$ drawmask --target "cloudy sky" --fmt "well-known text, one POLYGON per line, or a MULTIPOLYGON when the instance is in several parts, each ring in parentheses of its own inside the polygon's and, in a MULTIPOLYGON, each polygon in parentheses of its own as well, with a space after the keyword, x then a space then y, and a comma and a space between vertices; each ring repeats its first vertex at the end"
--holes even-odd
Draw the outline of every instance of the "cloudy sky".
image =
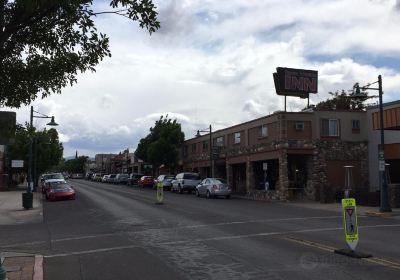
MULTIPOLYGON (((341 0, 337 1, 295 0, 157 0, 161 29, 151 36, 137 25, 124 18, 111 15, 103 15, 96 20, 98 29, 110 36, 112 56, 99 64, 96 73, 86 73, 79 75, 77 84, 64 90, 62 94, 33 102, 34 110, 49 115, 54 115, 59 124, 58 129, 65 149, 64 156, 74 155, 76 150, 79 154, 92 156, 98 153, 118 152, 129 147, 133 152, 140 138, 146 136, 149 129, 160 116, 167 114, 181 123, 186 139, 193 137, 197 129, 205 129, 212 123, 213 131, 269 114, 283 108, 283 97, 276 95, 272 75, 277 67, 286 67, 319 70, 319 93, 311 97, 312 104, 327 98, 330 91, 350 89, 356 81, 363 85, 377 80, 379 74, 383 76, 384 102, 400 99, 400 0, 341 0)), ((306 100, 288 97, 288 111, 296 111, 306 106, 306 100)), ((29 120, 29 106, 17 109, 17 121, 22 124, 29 120)), ((106 3, 95 1, 97 11, 108 9, 106 3)), ((45 126, 45 121, 35 119, 34 124, 42 130, 45 126)))

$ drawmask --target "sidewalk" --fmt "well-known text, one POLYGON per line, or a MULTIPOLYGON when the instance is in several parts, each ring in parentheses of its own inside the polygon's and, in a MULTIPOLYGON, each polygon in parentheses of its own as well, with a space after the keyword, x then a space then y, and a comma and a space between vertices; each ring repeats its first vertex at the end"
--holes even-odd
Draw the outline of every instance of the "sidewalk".
MULTIPOLYGON (((6 191, 0 192, 0 226, 13 226, 22 224, 37 223, 43 223, 42 202, 42 194, 38 192, 33 193, 33 209, 25 210, 22 205, 22 193, 26 192, 26 185, 21 185, 6 191)), ((0 260, 6 273, 6 279, 11 280, 43 280, 43 256, 22 253, 4 252, 0 252, 0 260)))
MULTIPOLYGON (((263 197, 265 196, 254 194, 250 195, 238 194, 236 193, 231 195, 233 198, 250 200, 262 202, 275 203, 279 203, 297 207, 313 209, 318 210, 322 210, 333 211, 338 213, 342 213, 343 211, 341 203, 336 202, 334 203, 321 203, 317 201, 305 200, 286 201, 274 200, 268 197, 263 197)), ((357 211, 358 215, 367 216, 367 213, 375 213, 379 212, 379 207, 361 206, 357 204, 357 211)), ((400 218, 400 208, 392 208, 392 213, 391 211, 390 216, 395 216, 396 218, 400 218)))
MULTIPOLYGON (((322 203, 315 201, 296 201, 292 202, 287 202, 288 205, 291 205, 299 207, 319 210, 323 210, 334 211, 340 213, 344 212, 343 211, 341 203, 322 203)), ((358 205, 357 206, 357 214, 360 215, 366 216, 368 212, 379 212, 379 207, 362 206, 358 205)), ((400 216, 400 208, 392 208, 391 216, 400 216)))
POLYGON ((0 192, 0 225, 14 225, 26 223, 35 223, 43 221, 42 206, 42 194, 39 192, 33 192, 33 209, 25 210, 22 205, 22 193, 26 192, 26 186, 21 185, 6 191, 0 192))
POLYGON ((11 280, 43 280, 43 257, 41 256, 29 254, 5 252, 1 254, 1 261, 6 272, 6 279, 11 280))

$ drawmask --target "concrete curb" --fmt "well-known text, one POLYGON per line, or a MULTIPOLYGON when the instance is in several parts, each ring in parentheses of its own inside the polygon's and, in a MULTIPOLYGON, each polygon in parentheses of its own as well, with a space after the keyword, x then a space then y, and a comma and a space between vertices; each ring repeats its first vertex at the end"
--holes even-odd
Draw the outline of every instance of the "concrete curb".
POLYGON ((35 260, 33 276, 33 280, 43 280, 43 256, 41 255, 35 255, 35 260))
POLYGON ((366 210, 365 215, 371 217, 375 217, 388 218, 392 216, 392 213, 384 212, 367 211, 366 210))

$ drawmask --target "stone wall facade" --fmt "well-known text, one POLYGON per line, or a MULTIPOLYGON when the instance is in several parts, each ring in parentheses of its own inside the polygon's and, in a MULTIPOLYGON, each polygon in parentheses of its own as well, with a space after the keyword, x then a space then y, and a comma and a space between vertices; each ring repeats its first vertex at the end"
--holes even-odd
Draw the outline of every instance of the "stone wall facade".
POLYGON ((329 140, 324 141, 315 141, 314 144, 315 149, 314 149, 310 179, 307 183, 306 193, 309 198, 317 200, 321 200, 321 193, 328 190, 325 188, 334 188, 327 191, 331 193, 331 194, 341 190, 339 189, 344 186, 344 181, 342 186, 335 186, 331 184, 328 179, 328 165, 329 161, 340 161, 344 163, 349 162, 359 162, 360 166, 361 188, 369 189, 368 172, 368 147, 367 142, 346 142, 338 140, 335 141, 329 140))

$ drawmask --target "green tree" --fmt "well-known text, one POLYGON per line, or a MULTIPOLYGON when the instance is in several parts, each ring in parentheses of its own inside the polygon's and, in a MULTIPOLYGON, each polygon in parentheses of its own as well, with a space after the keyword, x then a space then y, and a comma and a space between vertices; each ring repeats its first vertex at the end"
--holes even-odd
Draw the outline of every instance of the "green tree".
POLYGON ((63 146, 61 142, 60 144, 57 130, 53 129, 37 131, 33 128, 32 130, 26 128, 22 126, 16 126, 15 143, 9 146, 9 157, 13 160, 24 160, 24 167, 21 171, 28 172, 29 154, 30 144, 31 138, 33 143, 32 156, 33 162, 32 167, 36 170, 33 170, 34 173, 39 174, 49 170, 54 166, 58 165, 63 156, 63 146))
POLYGON ((94 18, 102 14, 115 14, 139 22, 140 27, 147 29, 151 33, 156 31, 160 26, 157 17, 156 8, 151 0, 110 0, 110 11, 93 12, 93 1, 89 0, 0 0, 0 106, 18 107, 29 104, 39 96, 43 98, 53 93, 60 93, 63 87, 77 83, 77 72, 95 71, 95 67, 105 56, 111 56, 108 37, 98 31, 94 23, 94 18))
POLYGON ((150 128, 150 132, 146 137, 141 139, 135 152, 135 156, 151 164, 155 167, 158 167, 163 164, 168 168, 175 169, 179 160, 179 154, 180 148, 184 140, 184 134, 181 129, 181 125, 175 120, 168 119, 168 114, 165 118, 162 116, 155 122, 155 126, 150 128))
POLYGON ((320 102, 315 105, 310 106, 318 110, 365 110, 364 100, 365 102, 368 98, 367 92, 362 92, 366 97, 353 98, 343 90, 341 92, 337 91, 328 93, 333 97, 320 102))
POLYGON ((73 159, 67 160, 62 160, 59 165, 54 168, 55 171, 73 173, 84 173, 85 167, 86 161, 87 163, 88 157, 86 156, 80 156, 73 159))

